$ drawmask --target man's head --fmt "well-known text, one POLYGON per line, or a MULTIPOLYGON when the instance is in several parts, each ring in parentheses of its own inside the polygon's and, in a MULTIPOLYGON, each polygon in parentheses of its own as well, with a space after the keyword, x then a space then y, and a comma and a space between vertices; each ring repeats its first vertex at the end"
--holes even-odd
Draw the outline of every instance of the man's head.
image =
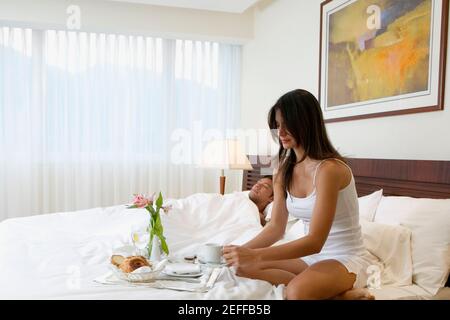
POLYGON ((268 204, 273 201, 273 191, 272 176, 265 176, 258 181, 251 189, 249 194, 249 198, 257 205, 259 210, 263 211, 268 204))

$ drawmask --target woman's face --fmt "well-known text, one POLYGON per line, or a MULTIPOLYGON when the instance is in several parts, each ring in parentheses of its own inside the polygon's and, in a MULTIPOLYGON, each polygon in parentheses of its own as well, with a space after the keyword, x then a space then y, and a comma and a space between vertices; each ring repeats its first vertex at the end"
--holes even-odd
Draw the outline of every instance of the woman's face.
POLYGON ((295 140, 287 130, 285 123, 280 111, 278 109, 276 112, 276 122, 278 133, 279 138, 282 145, 284 149, 290 149, 295 148, 297 144, 295 140))

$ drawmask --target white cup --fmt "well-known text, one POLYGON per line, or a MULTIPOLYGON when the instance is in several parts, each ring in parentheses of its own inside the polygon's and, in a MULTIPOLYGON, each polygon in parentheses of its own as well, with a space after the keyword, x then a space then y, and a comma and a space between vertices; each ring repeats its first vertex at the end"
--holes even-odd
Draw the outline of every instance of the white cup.
POLYGON ((204 245, 200 248, 200 252, 198 253, 198 257, 200 261, 205 263, 220 264, 223 262, 222 259, 222 254, 223 246, 219 244, 218 244, 209 243, 204 245))

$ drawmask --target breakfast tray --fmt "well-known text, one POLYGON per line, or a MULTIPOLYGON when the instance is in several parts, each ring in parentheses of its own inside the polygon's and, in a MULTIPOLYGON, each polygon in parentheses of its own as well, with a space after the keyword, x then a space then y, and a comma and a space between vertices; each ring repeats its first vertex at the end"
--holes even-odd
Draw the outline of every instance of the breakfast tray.
POLYGON ((116 285, 132 287, 139 287, 161 289, 166 289, 180 291, 184 291, 201 293, 205 293, 212 289, 216 281, 222 273, 224 268, 220 267, 212 268, 197 280, 186 278, 171 277, 163 275, 158 276, 154 281, 148 282, 131 282, 119 279, 113 272, 109 272, 95 279, 94 282, 104 285, 116 285))

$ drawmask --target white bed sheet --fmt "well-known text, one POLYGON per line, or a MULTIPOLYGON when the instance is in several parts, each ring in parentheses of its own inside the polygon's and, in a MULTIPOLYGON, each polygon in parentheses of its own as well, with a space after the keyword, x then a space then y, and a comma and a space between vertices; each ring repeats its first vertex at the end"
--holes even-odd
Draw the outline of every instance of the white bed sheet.
POLYGON ((434 298, 428 292, 417 285, 410 285, 408 286, 403 286, 399 287, 395 286, 389 286, 383 287, 379 289, 370 289, 369 291, 375 296, 376 300, 428 300, 434 298))
MULTIPOLYGON (((148 215, 145 210, 126 209, 124 205, 66 213, 61 213, 6 220, 0 224, 0 299, 277 299, 275 287, 264 281, 240 278, 236 283, 225 273, 216 283, 213 289, 203 294, 151 288, 136 288, 102 285, 92 281, 108 271, 109 259, 114 249, 128 243, 132 226, 140 225, 144 227, 148 224, 148 215)), ((172 200, 173 209, 167 216, 163 214, 162 219, 172 258, 194 253, 201 244, 209 242, 241 244, 253 237, 261 230, 258 211, 255 205, 240 193, 223 196, 212 194, 197 194, 181 200, 172 200)))

